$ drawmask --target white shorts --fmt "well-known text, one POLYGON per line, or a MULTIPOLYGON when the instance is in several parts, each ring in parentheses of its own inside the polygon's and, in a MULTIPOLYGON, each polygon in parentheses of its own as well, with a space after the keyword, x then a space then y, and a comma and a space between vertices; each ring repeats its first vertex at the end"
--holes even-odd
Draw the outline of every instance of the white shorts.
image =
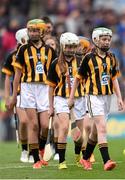
POLYGON ((21 103, 20 107, 25 108, 33 108, 37 110, 37 112, 42 112, 48 110, 49 103, 48 100, 48 86, 43 84, 31 83, 21 83, 21 103))
POLYGON ((17 95, 17 99, 16 106, 18 108, 20 108, 20 105, 21 99, 20 95, 17 95))
POLYGON ((88 113, 88 106, 87 97, 85 95, 86 107, 86 113, 88 113))
MULTIPOLYGON (((85 97, 81 97, 79 98, 75 98, 74 107, 75 108, 73 108, 76 119, 76 120, 80 120, 83 119, 84 114, 85 116, 86 110, 86 106, 85 97)), ((56 114, 64 112, 69 113, 70 113, 70 111, 68 105, 68 100, 69 99, 58 96, 55 96, 54 99, 54 104, 55 112, 56 114)))
POLYGON ((76 117, 76 120, 80 120, 84 118, 84 116, 86 113, 86 98, 84 97, 78 97, 80 98, 75 98, 74 103, 74 108, 73 106, 74 113, 76 117))
POLYGON ((87 102, 89 113, 91 117, 100 115, 104 115, 107 120, 110 111, 111 99, 112 96, 110 95, 97 95, 99 96, 93 95, 88 95, 87 98, 87 102))

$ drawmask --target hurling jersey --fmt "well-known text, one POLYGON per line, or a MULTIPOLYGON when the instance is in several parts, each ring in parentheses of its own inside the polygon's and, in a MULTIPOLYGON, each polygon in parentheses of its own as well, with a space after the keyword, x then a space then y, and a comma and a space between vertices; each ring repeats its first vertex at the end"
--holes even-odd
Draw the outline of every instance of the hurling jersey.
POLYGON ((113 80, 119 76, 120 74, 118 63, 114 54, 110 53, 106 53, 106 56, 103 58, 99 56, 96 52, 91 52, 84 57, 81 65, 77 75, 76 76, 76 77, 81 79, 81 78, 85 79, 86 83, 85 82, 86 94, 99 95, 108 95, 113 94, 113 80))
POLYGON ((48 46, 43 44, 40 48, 36 48, 30 41, 29 43, 24 45, 21 47, 20 48, 16 56, 16 61, 14 64, 14 66, 22 70, 23 76, 22 74, 21 82, 38 82, 45 83, 49 67, 51 63, 55 58, 56 56, 55 52, 52 48, 48 46))
MULTIPOLYGON (((58 63, 58 59, 54 60, 50 67, 47 79, 47 84, 53 87, 55 87, 54 91, 54 95, 56 96, 67 97, 65 98, 69 97, 70 93, 69 84, 67 76, 68 73, 70 80, 70 88, 72 88, 74 80, 75 77, 77 73, 79 68, 79 64, 77 60, 76 59, 75 57, 71 62, 66 62, 67 73, 66 74, 62 74, 59 67, 58 63)), ((83 82, 79 83, 78 87, 75 93, 75 97, 80 97, 84 95, 83 87, 82 83, 83 82)))

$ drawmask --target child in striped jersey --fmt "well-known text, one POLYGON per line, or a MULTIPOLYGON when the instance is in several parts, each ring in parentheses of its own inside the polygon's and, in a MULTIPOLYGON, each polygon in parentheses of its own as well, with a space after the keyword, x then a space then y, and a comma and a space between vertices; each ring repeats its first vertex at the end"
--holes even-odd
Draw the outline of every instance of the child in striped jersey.
POLYGON ((80 79, 85 79, 86 91, 87 96, 88 94, 88 98, 89 112, 93 121, 91 132, 89 136, 85 153, 85 155, 81 161, 80 161, 83 165, 84 169, 88 170, 92 170, 92 165, 90 161, 89 160, 90 157, 93 152, 96 145, 98 142, 99 149, 103 160, 104 166, 104 170, 111 170, 115 168, 116 166, 116 162, 110 159, 106 134, 106 122, 109 113, 112 94, 115 92, 117 99, 119 110, 123 110, 123 102, 122 100, 118 82, 117 78, 119 75, 119 70, 117 61, 115 57, 112 53, 108 52, 110 48, 111 44, 112 36, 112 32, 110 29, 104 28, 100 27, 102 28, 97 28, 93 30, 92 37, 93 42, 95 46, 95 50, 88 54, 84 57, 78 73, 75 79, 73 87, 71 92, 69 101, 69 105, 72 106, 75 91, 79 83, 80 79))

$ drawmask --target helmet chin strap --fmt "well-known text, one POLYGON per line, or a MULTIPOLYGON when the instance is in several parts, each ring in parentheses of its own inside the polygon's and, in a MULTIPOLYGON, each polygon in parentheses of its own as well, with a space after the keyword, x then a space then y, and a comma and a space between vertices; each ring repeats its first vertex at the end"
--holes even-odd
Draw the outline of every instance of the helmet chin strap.
POLYGON ((41 40, 40 39, 36 39, 32 40, 33 39, 29 40, 34 43, 37 43, 41 40))
POLYGON ((66 52, 65 51, 63 52, 65 56, 70 57, 74 56, 75 54, 76 53, 66 52))
POLYGON ((101 48, 97 45, 94 43, 94 44, 96 47, 97 48, 106 53, 110 48, 111 47, 101 47, 101 48))
POLYGON ((111 48, 108 47, 104 47, 100 48, 101 51, 106 52, 111 48))

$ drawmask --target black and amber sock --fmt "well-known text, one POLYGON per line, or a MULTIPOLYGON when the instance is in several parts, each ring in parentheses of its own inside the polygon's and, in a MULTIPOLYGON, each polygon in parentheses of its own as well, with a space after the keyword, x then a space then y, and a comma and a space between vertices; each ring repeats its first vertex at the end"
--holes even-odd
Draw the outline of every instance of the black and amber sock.
POLYGON ((80 154, 82 145, 82 143, 80 143, 74 142, 75 146, 75 154, 80 154))
POLYGON ((95 147, 97 143, 97 142, 92 141, 94 140, 88 139, 87 146, 86 147, 85 154, 83 158, 86 160, 88 160, 93 152, 95 147))
POLYGON ((84 158, 85 154, 86 147, 83 146, 81 149, 83 158, 84 158))
POLYGON ((35 162, 40 161, 39 154, 39 144, 37 143, 33 144, 29 144, 29 148, 32 153, 34 159, 34 163, 37 163, 35 162))
POLYGON ((108 143, 103 143, 98 145, 99 147, 99 151, 100 149, 101 154, 104 164, 109 160, 110 160, 110 158, 108 150, 108 143))
POLYGON ((47 142, 47 137, 41 136, 40 135, 39 144, 39 149, 41 150, 45 148, 46 140, 47 142))
POLYGON ((26 150, 27 152, 28 149, 27 140, 20 140, 22 149, 22 151, 26 150))
POLYGON ((29 156, 33 155, 32 152, 32 148, 31 150, 29 145, 29 156))
POLYGON ((59 163, 63 163, 61 162, 65 161, 65 157, 66 147, 66 143, 57 143, 57 149, 59 156, 59 163))
POLYGON ((32 149, 29 148, 32 146, 28 145, 29 156, 32 155, 32 149))

